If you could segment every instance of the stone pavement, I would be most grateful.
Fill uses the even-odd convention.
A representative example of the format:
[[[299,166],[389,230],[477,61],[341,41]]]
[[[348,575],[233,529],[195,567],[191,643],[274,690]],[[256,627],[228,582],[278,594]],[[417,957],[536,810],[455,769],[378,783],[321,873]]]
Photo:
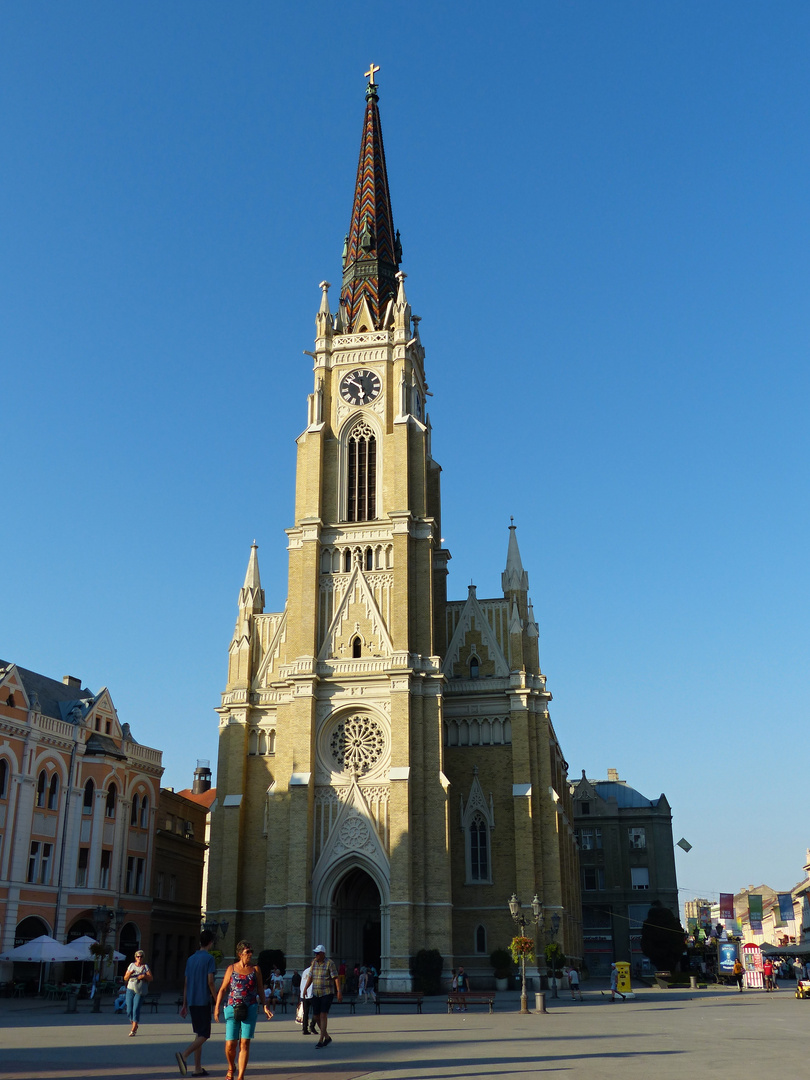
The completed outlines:
[[[519,1080],[529,1077],[573,1077],[576,1073],[591,1080],[681,1080],[685,1077],[729,1079],[741,1076],[805,1075],[807,1068],[807,1032],[810,1025],[810,1001],[797,1000],[788,984],[774,994],[717,987],[699,992],[640,988],[634,1001],[610,1003],[609,995],[588,983],[581,1004],[563,998],[548,1002],[548,1013],[521,1016],[516,993],[499,994],[494,1015],[477,1006],[448,1016],[441,999],[426,999],[424,1014],[392,1008],[377,1017],[372,1006],[359,1006],[355,1017],[339,1007],[329,1020],[334,1042],[325,1050],[315,1050],[315,1037],[303,1037],[290,1012],[258,1025],[247,1075],[250,1080],[302,1080],[316,1076],[330,1080]],[[52,1080],[142,1078],[161,1080],[179,1076],[173,1053],[191,1042],[190,1026],[168,1005],[158,1014],[144,1014],[138,1035],[130,1040],[126,1019],[112,1014],[106,1001],[101,1015],[93,1016],[83,1001],[77,1014],[66,1014],[64,1003],[0,999],[0,1076],[12,1080]],[[212,1078],[224,1078],[223,1026],[218,1025],[203,1051],[203,1064]]]

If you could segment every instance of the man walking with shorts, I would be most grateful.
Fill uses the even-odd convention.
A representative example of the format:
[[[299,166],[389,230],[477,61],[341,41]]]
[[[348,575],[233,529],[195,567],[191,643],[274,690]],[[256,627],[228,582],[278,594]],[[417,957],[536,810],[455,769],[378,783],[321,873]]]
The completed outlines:
[[[332,960],[327,960],[324,945],[317,945],[314,953],[314,957],[310,972],[303,987],[303,995],[311,983],[313,990],[311,1012],[317,1019],[320,1035],[316,1048],[323,1048],[332,1042],[332,1038],[327,1034],[328,1013],[335,995],[339,1004],[343,999],[337,970]]]
[[[195,1039],[184,1052],[177,1052],[175,1056],[181,1074],[185,1076],[187,1072],[187,1061],[193,1052],[195,1070],[191,1075],[197,1077],[209,1075],[202,1067],[201,1058],[202,1045],[211,1035],[211,1004],[215,994],[215,984],[216,962],[210,952],[215,940],[214,934],[209,931],[203,931],[200,935],[200,949],[188,959],[186,966],[182,1005],[180,1014],[184,1019],[190,1012]]]

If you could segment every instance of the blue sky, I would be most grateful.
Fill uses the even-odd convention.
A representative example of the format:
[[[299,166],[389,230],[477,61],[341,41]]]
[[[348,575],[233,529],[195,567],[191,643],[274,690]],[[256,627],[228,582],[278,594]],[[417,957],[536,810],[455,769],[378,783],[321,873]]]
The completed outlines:
[[[541,631],[541,658],[554,698],[551,714],[574,777],[604,778],[609,766],[650,798],[665,792],[674,809],[674,832],[695,846],[677,857],[682,899],[765,882],[781,890],[799,879],[809,837],[800,795],[807,771],[808,541],[808,56],[810,8],[804,3],[536,2],[499,10],[479,2],[369,6],[118,2],[0,6],[1,191],[0,309],[6,497],[0,655],[51,676],[79,675],[93,690],[105,685],[138,739],[163,749],[167,785],[187,786],[198,757],[216,758],[216,714],[249,546],[256,537],[269,610],[283,606],[297,434],[304,428],[319,280],[339,281],[341,241],[348,226],[368,63],[376,62],[395,224],[401,230],[408,291],[427,350],[434,454],[443,466],[444,536],[452,553],[450,595],[497,596],[513,514]]]

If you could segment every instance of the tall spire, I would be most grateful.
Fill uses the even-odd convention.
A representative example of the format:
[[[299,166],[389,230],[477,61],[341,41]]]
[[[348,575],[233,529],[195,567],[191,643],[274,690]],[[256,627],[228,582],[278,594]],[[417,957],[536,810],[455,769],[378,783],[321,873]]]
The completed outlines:
[[[367,326],[368,331],[380,328],[389,302],[397,296],[396,276],[402,256],[398,233],[394,230],[378,102],[378,88],[373,79],[379,68],[372,64],[368,72],[369,82],[366,91],[366,107],[350,227],[343,252],[343,278],[341,296],[342,322],[350,332],[355,332],[370,319],[373,325]],[[364,300],[369,308],[365,321],[359,318],[364,310]]]
[[[240,592],[239,603],[240,611],[244,610],[251,613],[262,613],[264,609],[265,598],[264,591],[261,586],[258,559],[258,547],[254,539],[251,551],[243,588]]]
[[[528,576],[523,567],[516,536],[516,528],[513,517],[509,529],[509,538],[506,568],[502,575],[502,585],[504,594],[512,592],[524,592],[529,589]]]

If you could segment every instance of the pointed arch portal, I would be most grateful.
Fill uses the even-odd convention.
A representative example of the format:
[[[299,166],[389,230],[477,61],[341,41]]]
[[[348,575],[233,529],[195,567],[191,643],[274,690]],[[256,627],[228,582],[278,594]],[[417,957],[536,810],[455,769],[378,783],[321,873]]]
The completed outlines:
[[[343,960],[350,971],[354,965],[373,965],[381,971],[382,939],[381,899],[379,889],[370,875],[359,867],[353,867],[339,882],[334,891],[331,907],[332,911],[331,925],[332,929],[331,954],[338,961]]]

